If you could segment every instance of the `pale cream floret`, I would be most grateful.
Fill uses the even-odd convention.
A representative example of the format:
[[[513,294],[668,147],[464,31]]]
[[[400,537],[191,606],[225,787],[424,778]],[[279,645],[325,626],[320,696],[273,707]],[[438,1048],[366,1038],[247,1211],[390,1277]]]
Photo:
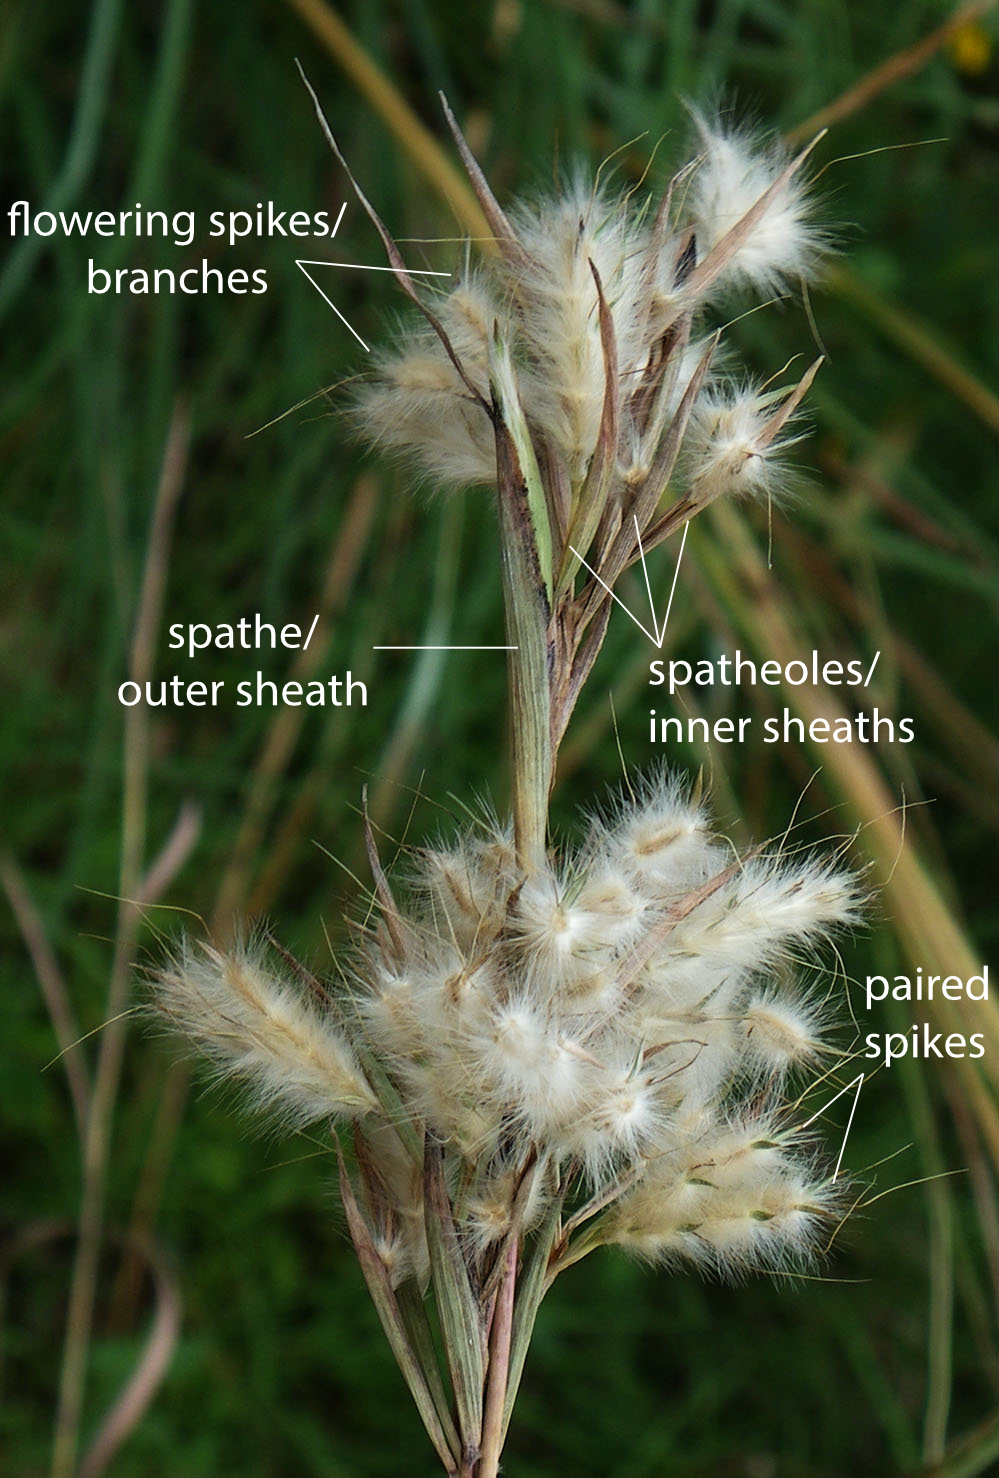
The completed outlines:
[[[725,866],[730,859],[709,837],[705,812],[687,801],[680,787],[669,780],[651,784],[636,806],[624,810],[614,825],[608,826],[604,848],[611,864],[621,869],[644,898],[660,903],[687,893]]]
[[[597,1023],[613,1019],[624,1004],[625,990],[613,963],[604,965],[581,962],[579,969],[569,978],[560,982],[554,998],[559,1014],[572,1026],[578,1020]]]
[[[796,1157],[766,1135],[766,1125],[736,1129],[713,1125],[702,1115],[701,1133],[689,1144],[650,1162],[640,1182],[622,1197],[609,1219],[609,1239],[647,1258],[666,1262],[689,1261],[729,1277],[758,1267],[779,1267],[790,1259],[808,1258],[816,1249],[839,1198],[827,1181],[814,1179]]]
[[[515,907],[514,922],[525,956],[543,970],[549,970],[555,980],[567,982],[569,990],[591,978],[594,968],[607,963],[622,944],[635,937],[646,909],[644,900],[618,870],[605,869],[571,885],[546,872],[528,880],[521,889]]]
[[[741,1023],[749,1056],[766,1071],[780,1075],[798,1064],[815,1060],[822,1050],[821,1029],[816,1014],[799,1000],[767,991],[756,996],[745,1009]]]
[[[583,477],[598,439],[606,386],[605,361],[601,338],[596,284],[591,264],[597,269],[614,323],[619,367],[624,376],[644,352],[640,328],[645,303],[640,256],[645,242],[644,227],[632,223],[622,203],[577,180],[564,197],[517,217],[528,262],[518,270],[510,291],[516,295],[527,357],[525,372],[526,396],[535,420],[547,429],[567,464],[574,483]]]
[[[691,419],[685,444],[685,457],[691,497],[698,506],[705,506],[723,495],[745,496],[776,491],[780,485],[775,472],[777,454],[789,439],[765,443],[764,435],[770,411],[754,389],[734,392],[710,390],[702,396]]]
[[[510,1116],[522,1122],[537,1138],[545,1139],[575,1117],[586,1101],[591,1068],[587,1051],[523,997],[496,1009],[490,1022],[472,1044],[477,1075],[486,1093],[496,1098]]]
[[[699,255],[704,256],[745,216],[781,174],[788,159],[778,147],[765,153],[746,132],[713,123],[694,113],[703,150],[690,184],[688,202],[698,241]],[[746,283],[762,292],[778,291],[788,278],[800,278],[811,271],[822,248],[822,238],[813,225],[806,187],[799,175],[794,175],[779,189],[728,264],[719,282]]]
[[[417,884],[426,889],[434,926],[442,937],[451,936],[457,948],[466,952],[475,951],[480,944],[487,944],[502,920],[505,903],[505,891],[499,879],[478,865],[478,859],[458,849],[427,851],[422,858]]]
[[[243,946],[226,955],[206,945],[185,949],[159,977],[158,1000],[161,1009],[191,1041],[211,1058],[221,1073],[241,1079],[251,1106],[270,1112],[287,1124],[301,1126],[332,1116],[356,1117],[377,1107],[376,1098],[362,1073],[344,1030],[324,1010],[305,1001],[298,989],[281,980],[263,964],[260,950]]]
[[[424,991],[414,973],[406,969],[392,971],[381,967],[376,969],[370,990],[361,997],[360,1007],[362,1019],[366,1022],[372,1038],[383,1050],[392,1055],[402,1055],[414,1050],[420,1042],[422,1031],[421,1005]]]
[[[462,1208],[460,1223],[461,1236],[479,1253],[503,1238],[515,1224],[521,1232],[528,1231],[535,1226],[543,1213],[548,1200],[543,1163],[532,1165],[524,1174],[519,1167],[501,1164],[489,1166],[489,1172],[478,1182]]]
[[[715,959],[746,968],[767,968],[787,956],[791,944],[816,943],[832,928],[855,922],[858,916],[858,895],[854,879],[815,863],[783,864],[772,858],[748,858],[733,876],[678,923],[670,939],[671,946],[707,960]]]

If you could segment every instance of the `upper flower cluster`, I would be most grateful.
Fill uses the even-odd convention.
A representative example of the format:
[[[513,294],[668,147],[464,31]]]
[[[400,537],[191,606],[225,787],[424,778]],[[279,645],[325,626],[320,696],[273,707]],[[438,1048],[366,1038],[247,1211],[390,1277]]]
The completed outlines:
[[[699,507],[722,492],[768,489],[778,433],[793,408],[753,385],[711,384],[709,364],[714,341],[705,331],[704,310],[730,288],[747,286],[769,296],[809,271],[821,246],[799,167],[804,156],[788,160],[777,146],[762,148],[746,132],[697,117],[700,152],[675,174],[660,204],[632,192],[616,193],[577,174],[557,196],[514,207],[509,217],[487,196],[496,253],[462,272],[456,284],[433,300],[426,325],[405,334],[400,346],[380,357],[376,376],[357,397],[356,415],[367,438],[411,456],[435,482],[446,485],[493,484],[497,477],[493,413],[499,403],[508,423],[524,417],[556,531],[586,539],[586,508],[596,489],[581,492],[593,467],[601,465],[601,491],[624,518],[651,483],[657,508],[677,465],[680,484]]]

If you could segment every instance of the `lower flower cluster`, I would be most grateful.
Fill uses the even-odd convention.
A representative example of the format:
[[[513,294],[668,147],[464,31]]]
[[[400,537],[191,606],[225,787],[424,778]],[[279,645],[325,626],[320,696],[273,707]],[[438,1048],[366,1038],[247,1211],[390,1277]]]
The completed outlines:
[[[471,1267],[485,1268],[505,1237],[530,1230],[573,1183],[581,1246],[615,1243],[653,1260],[694,1263],[723,1276],[793,1264],[826,1239],[841,1198],[785,1104],[790,1074],[822,1076],[837,1058],[824,1038],[831,1013],[819,992],[800,986],[795,971],[829,932],[856,920],[860,901],[854,877],[828,863],[760,849],[742,857],[712,832],[706,811],[675,780],[660,776],[591,825],[579,850],[524,877],[508,834],[500,827],[478,830],[450,847],[417,852],[407,906],[397,905],[382,877],[379,922],[367,928],[343,983],[329,990],[307,975],[288,983],[265,965],[259,949],[189,951],[160,976],[160,1006],[224,1071],[243,1079],[251,1098],[297,1125],[332,1117],[356,1120],[363,1153],[373,1240],[393,1283],[429,1277],[421,1148],[429,1138],[443,1146],[454,1223]]]

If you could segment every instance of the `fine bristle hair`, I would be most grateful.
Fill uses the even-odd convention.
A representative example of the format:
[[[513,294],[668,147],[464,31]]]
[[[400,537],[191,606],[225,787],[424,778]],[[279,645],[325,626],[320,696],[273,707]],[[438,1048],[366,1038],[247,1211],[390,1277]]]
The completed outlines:
[[[768,139],[750,125],[724,117],[712,118],[691,107],[699,150],[686,201],[704,254],[715,248],[785,173],[791,156],[776,138]],[[814,202],[800,173],[795,173],[774,192],[766,207],[733,254],[718,280],[718,287],[745,287],[767,297],[784,291],[787,286],[812,274],[828,243],[815,223]]]
[[[332,1013],[306,998],[300,985],[281,978],[266,959],[266,945],[252,938],[224,953],[209,945],[184,943],[156,979],[156,1003],[161,1013],[211,1062],[218,1076],[236,1080],[242,1087],[247,1105],[254,1111],[269,1114],[286,1127],[304,1127],[324,1118],[356,1118],[375,1109],[377,1101],[358,1064],[348,1037]]]

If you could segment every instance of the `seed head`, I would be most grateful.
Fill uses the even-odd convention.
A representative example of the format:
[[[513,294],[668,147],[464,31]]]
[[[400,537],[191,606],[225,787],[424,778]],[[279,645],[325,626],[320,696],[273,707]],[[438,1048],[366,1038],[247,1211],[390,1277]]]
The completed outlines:
[[[691,800],[677,780],[661,774],[591,824],[579,848],[520,879],[504,831],[480,832],[414,856],[411,902],[396,908],[395,930],[370,932],[354,963],[351,1009],[340,1009],[335,991],[316,1002],[269,970],[258,948],[188,951],[160,976],[160,1005],[217,1064],[248,1084],[254,1100],[295,1126],[326,1116],[358,1118],[393,1215],[382,1218],[380,1255],[393,1281],[422,1265],[420,1177],[400,1148],[396,1117],[451,1148],[457,1181],[472,1184],[458,1227],[480,1253],[506,1235],[515,1213],[512,1198],[527,1165],[575,1166],[594,1197],[631,1183],[609,1216],[607,1237],[649,1258],[692,1261],[717,1274],[779,1264],[810,1247],[835,1200],[780,1113],[781,1082],[826,1051],[824,1011],[793,983],[795,956],[859,915],[854,879],[826,863],[757,853],[739,862],[712,833],[706,807]],[[368,1061],[394,1086],[391,1106],[371,1088],[359,1064]],[[534,1211],[545,1201],[544,1180],[534,1188]]]
[[[772,195],[718,278],[718,286],[747,286],[767,295],[783,290],[788,282],[810,275],[824,247],[823,237],[815,226],[812,203],[799,173],[786,177],[788,157],[780,145],[762,146],[748,129],[710,119],[692,109],[702,151],[692,175],[688,205],[702,251],[708,252],[722,241],[770,190]]]
[[[199,948],[185,943],[157,978],[157,1000],[160,1010],[187,1039],[211,1060],[218,1074],[241,1081],[250,1107],[274,1115],[287,1127],[302,1127],[324,1118],[357,1118],[376,1109],[377,1100],[360,1068],[338,1014],[306,999],[297,986],[281,978],[266,962],[264,948],[252,940],[225,954],[203,943]]]
[[[364,438],[408,457],[436,486],[459,487],[497,482],[493,418],[498,407],[509,426],[515,413],[525,418],[550,507],[575,495],[613,436],[603,498],[626,511],[634,493],[665,470],[677,497],[687,495],[699,506],[723,492],[772,492],[781,445],[771,424],[773,403],[752,387],[728,393],[705,373],[715,345],[702,326],[706,310],[724,287],[743,285],[767,295],[811,271],[822,247],[799,164],[742,130],[709,121],[695,112],[700,152],[677,170],[662,202],[615,190],[576,171],[557,193],[512,205],[496,257],[462,271],[454,285],[431,300],[435,323],[401,331],[396,351],[383,355],[355,401],[354,418]],[[691,446],[680,453],[689,418]]]

